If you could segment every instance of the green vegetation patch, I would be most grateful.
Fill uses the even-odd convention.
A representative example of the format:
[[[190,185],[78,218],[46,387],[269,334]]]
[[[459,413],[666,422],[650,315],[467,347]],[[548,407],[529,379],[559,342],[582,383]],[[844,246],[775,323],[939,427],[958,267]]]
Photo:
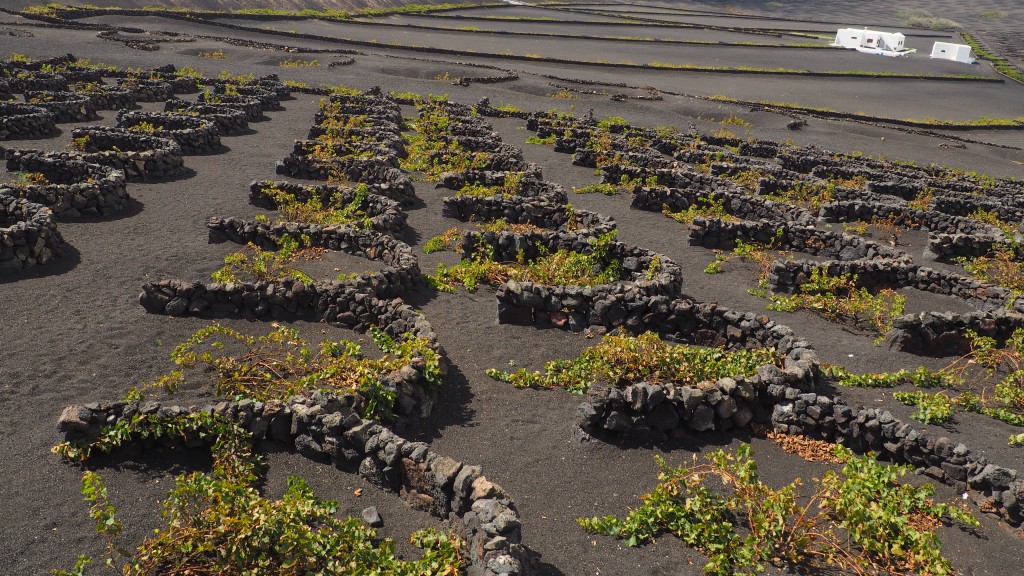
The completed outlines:
[[[808,495],[800,478],[777,490],[761,481],[750,445],[742,444],[733,455],[718,449],[690,467],[673,467],[656,455],[661,470],[657,488],[642,497],[642,503],[623,518],[611,516],[578,519],[585,531],[616,536],[630,546],[641,545],[663,533],[672,534],[707,556],[705,575],[763,574],[769,564],[782,568],[803,569],[810,573],[837,572],[855,574],[915,574],[952,575],[957,572],[942,555],[935,528],[943,522],[977,527],[978,522],[965,508],[933,502],[934,488],[929,483],[916,488],[898,481],[913,468],[880,464],[872,454],[857,458],[847,448],[835,446],[835,455],[845,463],[839,472],[830,470],[812,482],[813,491]]]
[[[105,428],[94,442],[83,444],[61,443],[53,451],[73,460],[85,460],[95,451],[107,452],[131,440],[174,438],[213,441],[213,471],[178,475],[162,506],[163,524],[134,548],[121,541],[123,527],[100,474],[88,470],[82,477],[82,491],[97,533],[107,540],[104,563],[112,571],[126,575],[275,574],[290,576],[317,574],[344,576],[375,574],[383,576],[457,576],[463,563],[463,541],[453,534],[430,529],[413,532],[409,541],[423,553],[415,562],[397,559],[393,540],[378,540],[376,532],[354,517],[337,519],[337,502],[316,500],[312,490],[301,477],[291,476],[282,498],[274,500],[261,494],[263,460],[252,452],[252,436],[236,424],[203,412],[168,418],[137,414],[130,420]],[[54,570],[56,576],[84,576],[93,558],[80,554],[71,570]]]
[[[955,408],[987,415],[1010,425],[1024,427],[1024,329],[1017,329],[1002,346],[993,338],[968,330],[966,336],[970,344],[970,352],[952,362],[940,370],[931,370],[923,366],[911,370],[907,369],[891,372],[856,374],[838,366],[823,366],[823,374],[843,386],[888,388],[908,384],[921,388],[942,388],[948,390],[962,390],[956,396],[948,397],[944,394],[895,393],[900,395],[897,400],[919,408],[914,417],[922,421],[941,422],[951,417]],[[982,386],[980,395],[965,389],[971,384]]]
[[[339,394],[356,392],[367,400],[364,417],[389,418],[396,393],[381,381],[383,377],[417,359],[425,362],[424,377],[428,385],[436,389],[440,384],[440,357],[426,339],[405,335],[397,341],[376,328],[371,329],[373,341],[383,354],[379,359],[366,358],[358,344],[348,340],[320,342],[318,347],[311,346],[295,330],[279,325],[267,334],[255,336],[215,323],[197,331],[174,349],[170,358],[179,368],[150,382],[131,389],[125,396],[126,400],[137,401],[144,399],[148,392],[158,389],[170,394],[175,393],[187,379],[183,370],[199,368],[212,377],[214,393],[220,398],[247,398],[258,401],[285,400],[294,395],[320,390]]]
[[[881,289],[873,293],[865,288],[856,286],[857,276],[848,274],[831,276],[821,267],[814,269],[808,282],[800,286],[796,294],[789,296],[770,296],[772,303],[767,307],[772,310],[790,312],[800,309],[810,310],[836,322],[849,322],[859,325],[864,324],[879,335],[879,341],[890,330],[894,319],[903,314],[906,300],[905,296],[892,289]]]
[[[427,277],[438,290],[450,292],[461,286],[472,292],[481,284],[496,285],[510,280],[560,286],[594,286],[611,283],[621,279],[621,259],[612,255],[610,248],[616,237],[614,231],[590,240],[591,248],[588,252],[577,252],[563,249],[553,252],[544,252],[530,262],[521,256],[516,262],[500,262],[495,260],[489,250],[481,247],[457,264],[449,267],[442,263],[438,264],[436,274]]]
[[[274,201],[280,213],[279,222],[294,222],[329,226],[342,225],[351,225],[357,228],[366,229],[371,227],[371,220],[365,211],[369,189],[368,185],[360,183],[356,186],[353,198],[346,202],[341,191],[336,192],[325,202],[316,194],[312,194],[305,200],[298,199],[296,195],[273,185],[265,189],[264,193]]]
[[[698,383],[722,378],[753,375],[759,366],[771,363],[781,365],[782,358],[773,350],[767,348],[729,352],[723,349],[674,344],[662,341],[656,333],[646,333],[639,336],[607,335],[595,346],[584,351],[576,358],[549,361],[540,372],[521,369],[512,373],[491,369],[486,374],[497,380],[510,383],[518,387],[547,388],[564,388],[571,393],[584,394],[594,383],[603,382],[617,387],[639,382],[660,383],[694,386]]]
[[[1024,83],[1024,73],[1007,59],[987,51],[972,35],[963,32],[961,35],[963,39],[972,49],[975,56],[980,59],[988,61],[992,64],[995,70],[1008,77],[1020,83]]]
[[[299,241],[286,234],[279,239],[277,250],[266,250],[252,243],[235,252],[224,257],[224,266],[210,275],[215,282],[228,283],[259,282],[272,282],[289,279],[309,284],[314,282],[313,278],[292,265],[301,259],[311,260],[320,258],[324,251],[323,249],[310,247],[308,236]]]

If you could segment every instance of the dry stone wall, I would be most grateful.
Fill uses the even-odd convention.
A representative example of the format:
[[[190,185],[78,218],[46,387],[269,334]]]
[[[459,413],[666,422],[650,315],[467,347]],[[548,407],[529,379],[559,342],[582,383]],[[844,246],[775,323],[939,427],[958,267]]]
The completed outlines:
[[[49,263],[53,258],[61,256],[64,251],[64,240],[57,229],[52,211],[46,207],[28,200],[0,193],[0,272],[22,269]]]
[[[527,559],[522,543],[522,522],[514,502],[501,486],[490,481],[479,467],[460,462],[432,451],[426,443],[409,441],[377,422],[360,418],[360,397],[352,395],[339,396],[316,392],[307,396],[295,396],[286,401],[255,402],[250,400],[212,404],[195,409],[153,402],[137,403],[118,402],[68,406],[58,420],[58,428],[69,441],[89,440],[103,428],[138,416],[164,418],[180,417],[196,411],[216,415],[238,424],[252,435],[254,442],[269,441],[316,461],[333,464],[340,469],[353,472],[383,489],[398,494],[411,506],[447,521],[467,543],[466,554],[471,573],[487,576],[516,576],[527,573]],[[139,448],[201,447],[202,441],[191,438],[164,437],[142,443]]]
[[[184,160],[181,148],[175,140],[149,135],[143,132],[135,130],[97,126],[75,128],[71,136],[77,141],[83,142],[80,156],[83,161],[106,166],[123,171],[128,179],[169,179],[182,174],[184,170]]]
[[[38,139],[52,136],[56,131],[54,117],[49,111],[37,106],[7,102],[0,102],[0,139]]]
[[[126,188],[126,179],[123,172],[107,167],[83,161],[73,154],[62,152],[43,153],[38,151],[4,149],[7,170],[42,174],[47,183],[37,184],[5,185],[0,187],[0,195],[19,197],[41,204],[53,210],[55,216],[62,218],[82,216],[107,216],[124,210],[127,206],[129,198]]]
[[[250,203],[255,206],[273,210],[278,208],[277,202],[270,192],[279,190],[294,197],[296,202],[303,203],[315,198],[324,206],[349,206],[361,194],[355,188],[325,185],[307,186],[284,181],[255,181],[250,184]],[[366,192],[360,209],[365,213],[370,228],[382,232],[398,233],[405,229],[408,215],[398,201],[370,192]]]
[[[155,129],[149,132],[154,136],[171,139],[178,143],[185,155],[198,155],[214,153],[220,153],[223,149],[220,139],[220,134],[216,126],[212,121],[188,114],[128,111],[122,110],[117,114],[118,128],[135,128],[141,125],[152,125]]]

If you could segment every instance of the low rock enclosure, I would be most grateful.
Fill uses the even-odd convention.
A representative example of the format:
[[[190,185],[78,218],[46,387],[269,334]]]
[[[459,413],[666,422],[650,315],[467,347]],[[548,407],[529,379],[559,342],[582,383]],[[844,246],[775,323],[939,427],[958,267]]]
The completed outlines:
[[[205,104],[210,105],[223,105],[234,109],[243,111],[249,121],[257,121],[264,118],[264,107],[260,100],[254,97],[245,96],[237,94],[209,93],[203,92],[197,99],[197,103],[201,105]],[[270,92],[266,94],[273,96]]]
[[[360,197],[360,193],[356,188],[323,185],[307,186],[284,181],[255,181],[250,184],[250,201],[252,205],[272,210],[278,208],[277,202],[271,192],[279,190],[291,195],[299,203],[315,198],[324,206],[348,206]],[[405,229],[408,214],[403,210],[400,203],[387,197],[369,192],[362,195],[362,202],[359,207],[365,214],[370,228],[382,232],[398,233]]]
[[[231,241],[241,244],[251,243],[265,250],[277,250],[282,237],[300,238],[310,247],[344,252],[361,257],[382,262],[386,265],[381,271],[360,273],[354,280],[341,282],[345,284],[351,283],[360,288],[367,288],[379,297],[394,297],[423,284],[423,277],[420,271],[417,257],[409,245],[390,236],[373,230],[359,230],[349,226],[326,226],[284,222],[273,224],[268,222],[214,217],[208,224],[210,243]],[[337,290],[336,286],[323,289],[328,293]]]
[[[651,251],[615,242],[608,247],[609,257],[621,260],[622,277],[620,281],[592,287],[562,286],[549,286],[527,282],[508,282],[498,287],[498,323],[552,325],[579,331],[590,325],[599,325],[610,329],[621,325],[634,332],[642,332],[647,324],[660,321],[669,300],[681,292],[683,280],[681,270],[674,262]],[[575,234],[523,235],[512,233],[486,233],[464,236],[463,253],[473,253],[483,246],[499,261],[514,261],[521,253],[528,262],[538,258],[540,245],[550,253],[561,250],[585,253],[594,249],[593,237]]]
[[[413,507],[450,522],[467,543],[466,554],[471,569],[485,576],[515,576],[526,573],[527,560],[522,546],[521,522],[515,503],[503,488],[486,477],[480,467],[462,463],[432,451],[426,443],[408,441],[376,422],[362,419],[352,396],[339,397],[316,393],[308,397],[293,397],[287,401],[255,402],[247,400],[220,403],[203,407],[198,410],[219,415],[246,428],[257,442],[267,440],[317,461],[329,462],[341,469],[358,474],[375,485],[398,494]],[[137,414],[170,417],[189,413],[191,409],[152,403],[117,403],[66,407],[58,425],[68,440],[87,439],[98,432],[101,426],[128,419]],[[169,438],[163,444],[193,447],[202,445]]]
[[[195,155],[222,152],[219,130],[213,122],[193,115],[173,113],[153,113],[129,111],[122,111],[117,114],[118,128],[133,128],[146,131],[157,137],[173,139],[179,146],[184,154]]]
[[[145,132],[128,129],[95,126],[76,128],[72,133],[73,140],[80,145],[82,161],[108,166],[124,172],[128,178],[145,180],[173,178],[184,171],[184,160],[182,150],[175,140],[163,137],[149,135]]]
[[[43,108],[27,104],[19,104],[7,102],[0,102],[0,138],[5,139],[36,139],[51,136],[56,130],[54,118],[52,114]]]
[[[50,112],[56,122],[60,123],[88,121],[97,118],[96,110],[92,97],[74,92],[58,91],[25,91],[24,96],[26,103],[42,108]]]
[[[0,270],[30,268],[38,264],[46,264],[63,252],[63,240],[56,226],[52,211],[47,207],[25,199],[0,193]]]
[[[0,195],[20,197],[48,206],[57,217],[65,218],[81,216],[106,216],[122,211],[127,207],[129,197],[126,187],[126,178],[122,171],[81,160],[75,154],[62,152],[45,153],[32,150],[15,150],[7,149],[3,151],[8,170],[39,174],[43,177],[39,183],[9,184],[0,186]]]

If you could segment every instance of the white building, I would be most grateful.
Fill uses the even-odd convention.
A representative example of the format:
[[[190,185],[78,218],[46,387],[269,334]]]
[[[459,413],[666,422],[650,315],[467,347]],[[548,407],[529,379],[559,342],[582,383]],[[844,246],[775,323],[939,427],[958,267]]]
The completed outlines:
[[[904,44],[906,38],[903,34],[862,29],[850,28],[844,28],[837,31],[836,37],[832,45],[849,49],[853,49],[866,53],[890,56],[901,56],[916,51],[913,49],[907,49]]]
[[[975,60],[972,56],[971,51],[971,47],[968,45],[940,42],[935,42],[930,57],[932,58],[945,59],[963,63],[974,64]]]

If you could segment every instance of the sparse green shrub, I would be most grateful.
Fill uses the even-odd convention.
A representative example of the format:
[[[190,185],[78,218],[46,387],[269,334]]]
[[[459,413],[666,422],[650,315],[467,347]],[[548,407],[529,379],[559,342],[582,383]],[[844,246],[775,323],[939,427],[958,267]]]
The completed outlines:
[[[678,222],[685,224],[692,224],[695,218],[701,217],[719,219],[727,221],[738,221],[739,219],[726,212],[724,205],[724,198],[717,200],[709,196],[698,197],[697,201],[690,205],[687,209],[677,212],[671,212],[670,208],[666,205],[662,205],[662,213]]]
[[[163,126],[154,124],[150,122],[143,121],[133,125],[129,127],[129,129],[142,132],[152,133],[166,129]]]
[[[554,134],[548,136],[543,138],[536,136],[530,136],[526,138],[526,144],[549,145],[554,144],[556,137]]]
[[[424,98],[421,94],[413,92],[405,92],[391,91],[390,94],[393,99],[418,106],[424,102]]]
[[[371,220],[364,210],[370,188],[365,184],[357,184],[353,198],[345,203],[340,192],[335,193],[325,204],[318,195],[312,194],[305,200],[300,201],[294,194],[273,186],[265,190],[265,194],[273,199],[281,215],[278,222],[293,222],[324,225],[349,225],[362,229],[371,228]]]
[[[282,67],[310,67],[319,66],[318,60],[314,59],[310,60],[294,59],[289,58],[289,59],[282,60],[279,64]]]
[[[882,289],[874,293],[862,287],[856,287],[857,276],[846,274],[838,276],[831,276],[821,267],[813,269],[810,280],[801,286],[796,294],[789,296],[771,296],[772,303],[767,307],[772,310],[789,312],[798,309],[806,309],[820,314],[833,321],[843,322],[864,323],[879,335],[879,339],[889,331],[895,318],[903,314],[906,297],[892,289]]]
[[[554,360],[546,363],[542,372],[533,372],[522,369],[512,373],[491,369],[486,374],[497,380],[510,383],[518,387],[551,388],[565,388],[569,393],[584,394],[596,381],[618,386],[635,382],[668,383],[693,386],[700,382],[725,377],[748,376],[756,372],[757,367],[770,363],[781,364],[781,357],[773,350],[765,348],[730,352],[724,349],[672,344],[661,340],[656,333],[646,333],[636,337],[607,335],[595,346],[584,351],[576,358],[565,360]]]
[[[127,399],[137,401],[156,389],[171,394],[177,392],[186,379],[183,370],[199,368],[213,377],[214,393],[221,398],[248,398],[263,402],[274,399],[283,401],[294,395],[320,390],[336,393],[356,392],[366,399],[364,417],[389,419],[396,394],[381,378],[417,359],[423,360],[426,383],[435,391],[440,384],[440,357],[427,340],[406,334],[397,342],[376,327],[371,330],[374,343],[384,354],[379,358],[366,358],[358,344],[349,340],[319,342],[318,350],[306,342],[296,330],[278,325],[268,334],[255,336],[215,323],[197,331],[173,350],[171,360],[181,368],[130,390],[126,395]]]
[[[929,525],[939,520],[977,527],[978,521],[964,508],[933,502],[934,488],[929,484],[916,487],[898,482],[911,468],[880,464],[871,454],[858,458],[843,446],[835,446],[835,454],[845,463],[840,473],[830,470],[814,482],[814,492],[808,497],[799,479],[777,490],[762,482],[749,445],[743,444],[731,455],[719,449],[705,456],[706,462],[688,467],[670,467],[662,457],[656,456],[661,471],[657,488],[642,498],[642,504],[623,518],[612,516],[578,519],[584,530],[615,536],[630,546],[640,545],[663,533],[673,534],[708,557],[704,572],[714,576],[763,574],[768,564],[820,573],[824,572],[953,575],[956,571],[941,554],[938,537]],[[725,494],[710,488],[714,484],[725,484]]]
[[[578,188],[574,187],[572,192],[579,194],[600,193],[607,196],[615,196],[624,190],[619,186],[621,185],[606,183],[601,183]]]
[[[590,240],[591,248],[587,253],[564,250],[542,254],[531,262],[523,260],[508,263],[495,261],[490,254],[482,250],[463,259],[460,263],[450,267],[439,262],[436,274],[428,277],[435,287],[443,291],[453,291],[460,285],[473,292],[481,282],[492,285],[511,280],[552,285],[593,286],[613,282],[621,278],[621,261],[610,253],[610,247],[616,237],[614,231]]]
[[[442,234],[429,238],[423,247],[423,252],[427,254],[457,249],[457,245],[461,238],[461,232],[456,228],[451,228]]]
[[[933,30],[960,30],[963,28],[961,24],[955,21],[945,18],[937,17],[928,11],[921,9],[910,9],[908,10],[901,10],[896,13],[897,17],[902,18],[905,26],[917,28],[923,28]]]
[[[291,266],[299,259],[318,259],[324,250],[300,246],[300,242],[285,234],[278,242],[278,251],[265,250],[254,244],[250,243],[240,250],[226,256],[224,260],[225,266],[211,274],[213,281],[225,283],[256,282],[264,281],[271,282],[288,278],[312,284],[313,278]]]
[[[934,371],[922,366],[912,371],[906,369],[893,372],[861,374],[854,374],[839,366],[823,366],[823,373],[843,386],[876,387],[891,387],[903,384],[912,384],[921,388],[941,387],[947,389],[963,388],[969,384],[984,384],[980,395],[966,390],[951,398],[936,398],[900,393],[903,401],[917,405],[926,404],[931,413],[940,415],[957,407],[969,411],[984,414],[1011,425],[1024,427],[1024,329],[1017,329],[1001,347],[995,339],[969,331],[964,335],[970,342],[971,351],[940,370]]]
[[[358,518],[336,519],[337,502],[315,500],[312,489],[298,476],[289,477],[286,493],[277,501],[260,495],[262,459],[252,452],[250,435],[237,425],[210,414],[195,413],[171,418],[138,415],[105,430],[95,443],[70,447],[66,442],[54,449],[70,459],[85,460],[95,448],[104,451],[138,438],[187,437],[213,441],[214,465],[211,473],[197,472],[178,476],[163,505],[164,524],[132,550],[118,541],[122,528],[101,477],[95,471],[84,472],[81,488],[98,532],[108,540],[105,563],[112,570],[127,575],[261,574],[353,576],[372,573],[384,576],[457,576],[463,563],[462,542],[457,536],[431,529],[414,532],[409,540],[423,551],[421,559],[410,562],[397,559],[392,540],[377,541],[377,531],[364,526]],[[91,558],[80,555],[71,571],[55,570],[57,576],[83,576]]]
[[[917,407],[911,417],[925,424],[944,423],[952,417],[955,406],[948,396],[942,393],[928,393],[920,391],[912,392],[893,392],[893,398],[904,404]]]
[[[1002,247],[994,250],[987,255],[969,258],[964,257],[957,260],[967,271],[971,276],[982,281],[1009,289],[1013,298],[1018,298],[1024,294],[1024,262],[1019,262],[1015,251],[1010,247]]]
[[[834,184],[822,185],[801,181],[788,188],[765,196],[766,199],[819,210],[823,204],[832,201],[834,192]]]
[[[737,126],[748,127],[753,125],[752,123],[734,114],[730,114],[729,116],[720,121],[723,126],[728,125],[733,125]]]
[[[923,388],[944,387],[953,386],[960,381],[952,374],[944,370],[932,371],[922,365],[913,370],[904,369],[894,372],[857,374],[849,372],[844,367],[831,365],[822,367],[823,374],[836,380],[839,385],[849,387],[886,388],[894,387],[903,384],[910,384]]]
[[[552,93],[548,94],[548,97],[556,99],[567,100],[574,100],[579,99],[579,95],[576,93],[566,89],[562,89]]]

